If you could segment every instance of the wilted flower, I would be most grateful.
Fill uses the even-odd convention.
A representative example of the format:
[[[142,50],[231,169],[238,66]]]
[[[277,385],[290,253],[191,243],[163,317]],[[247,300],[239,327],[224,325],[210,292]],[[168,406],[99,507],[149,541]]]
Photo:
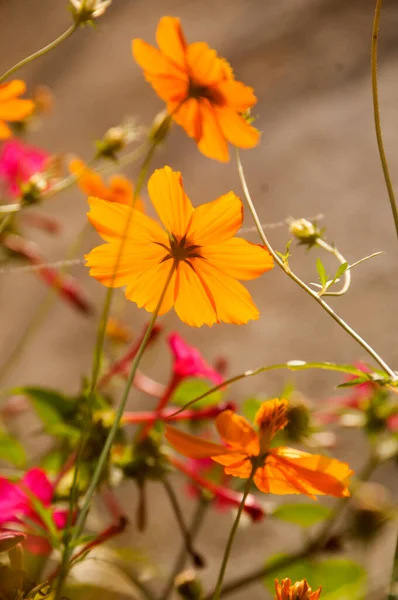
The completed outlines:
[[[286,578],[280,583],[275,579],[275,585],[276,591],[275,600],[318,600],[321,594],[321,587],[313,593],[312,590],[305,579],[292,585],[290,578]]]
[[[69,0],[72,6],[72,10],[75,20],[78,25],[82,25],[91,21],[103,15],[108,7],[112,4],[112,0]]]

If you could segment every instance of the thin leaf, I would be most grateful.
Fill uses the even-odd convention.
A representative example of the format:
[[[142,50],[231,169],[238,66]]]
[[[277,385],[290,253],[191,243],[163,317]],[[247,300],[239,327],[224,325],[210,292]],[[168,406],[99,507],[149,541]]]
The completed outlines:
[[[316,262],[316,266],[319,277],[321,283],[323,288],[326,286],[328,279],[325,268],[320,258],[317,258]]]

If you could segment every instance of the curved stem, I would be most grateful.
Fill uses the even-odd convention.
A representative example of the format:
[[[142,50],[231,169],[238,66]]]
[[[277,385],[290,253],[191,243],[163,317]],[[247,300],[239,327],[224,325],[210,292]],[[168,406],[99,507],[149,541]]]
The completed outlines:
[[[237,163],[239,175],[247,203],[258,231],[260,238],[269,251],[280,268],[297,284],[319,304],[358,344],[368,352],[372,357],[395,382],[397,375],[372,347],[354,330],[314,291],[297,276],[291,270],[281,259],[270,244],[263,229],[248,188],[238,149],[237,151]]]
[[[343,255],[336,248],[331,246],[324,241],[320,238],[316,239],[316,244],[327,252],[334,255],[337,259],[341,265],[347,262]],[[340,291],[334,292],[328,292],[327,290],[321,294],[320,292],[319,295],[326,296],[341,296],[345,294],[348,290],[350,286],[351,282],[351,273],[348,267],[344,273],[344,284]]]
[[[382,5],[382,0],[376,0],[376,6],[373,24],[371,48],[371,69],[372,91],[374,118],[375,128],[378,147],[381,162],[386,185],[397,234],[398,236],[398,212],[392,184],[389,172],[388,165],[383,142],[381,127],[379,103],[378,90],[377,73],[378,40],[380,16]]]
[[[23,59],[17,63],[7,71],[0,77],[0,84],[4,82],[9,76],[13,74],[21,68],[44,55],[52,50],[68,38],[75,32],[78,27],[78,23],[73,23],[67,30],[54,40],[47,45],[36,52]]]
[[[237,514],[228,539],[223,558],[218,578],[213,596],[212,595],[213,600],[219,600],[221,594],[223,582],[228,562],[232,547],[238,527],[245,503],[247,497],[249,493],[253,477],[257,467],[253,462],[251,473],[246,483],[241,502],[238,509]]]

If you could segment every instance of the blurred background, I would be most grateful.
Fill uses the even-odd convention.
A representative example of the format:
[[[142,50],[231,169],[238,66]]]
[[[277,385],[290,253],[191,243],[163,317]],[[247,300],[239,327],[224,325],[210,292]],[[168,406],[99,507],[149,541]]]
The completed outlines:
[[[249,185],[264,224],[273,224],[290,217],[323,216],[320,224],[350,264],[380,249],[386,253],[354,269],[350,293],[330,303],[391,365],[398,365],[397,324],[397,244],[374,134],[370,78],[370,43],[375,0],[157,0],[116,0],[95,26],[81,29],[54,51],[19,72],[30,88],[39,83],[50,87],[55,97],[55,108],[39,130],[29,132],[28,141],[52,153],[75,154],[89,160],[94,153],[93,140],[101,138],[105,131],[131,115],[146,128],[163,106],[131,57],[131,39],[138,36],[153,44],[157,22],[162,15],[180,16],[188,42],[205,40],[232,64],[238,79],[254,87],[258,100],[256,126],[263,132],[260,147],[241,153]],[[195,330],[183,325],[172,312],[160,320],[167,331],[177,331],[199,348],[209,362],[220,356],[227,358],[230,375],[263,365],[295,359],[346,362],[369,358],[321,309],[277,269],[248,285],[261,312],[261,319],[241,328],[225,325]],[[3,379],[2,385],[40,384],[77,393],[83,376],[89,373],[98,317],[105,291],[81,265],[71,271],[81,281],[98,310],[93,319],[82,316],[59,300]],[[59,35],[71,23],[66,0],[0,0],[0,73]],[[181,129],[175,126],[165,146],[156,153],[152,168],[168,165],[183,172],[186,190],[194,203],[206,202],[231,189],[242,194],[233,158],[227,166],[203,157]],[[398,4],[392,0],[384,0],[379,45],[380,102],[385,144],[393,181],[398,181]],[[0,360],[4,362],[35,315],[47,291],[32,274],[10,273],[0,278]],[[135,487],[124,488],[123,507],[133,521],[123,540],[137,549],[144,549],[166,574],[178,545],[172,516],[159,485],[150,487],[149,529],[140,535],[133,526],[136,504]],[[229,576],[242,574],[278,551],[292,551],[299,542],[299,533],[289,527],[265,521],[262,525],[241,528],[228,569]],[[291,381],[316,404],[331,396],[339,378],[331,373],[309,371],[298,374],[275,372],[239,382],[229,389],[228,397],[238,402],[252,395],[277,396],[287,381]],[[47,202],[44,210],[62,220],[62,233],[53,237],[31,230],[29,234],[50,261],[62,259],[86,221],[86,199],[75,187]],[[396,536],[394,526],[383,537],[368,547],[351,549],[370,573],[370,598],[384,598],[383,588],[390,576]],[[209,563],[203,577],[209,586],[215,581],[232,515],[210,513],[197,543]],[[366,446],[355,432],[341,438],[335,454],[358,470],[366,459]],[[144,358],[143,369],[163,382],[169,370],[163,341],[152,348]],[[308,281],[316,281],[315,260],[320,251],[307,252],[293,244],[292,266]],[[133,305],[124,306],[122,292],[117,292],[114,307],[138,335],[148,316]],[[380,468],[373,479],[386,483],[395,495],[398,488],[392,467]],[[289,237],[287,227],[275,227],[269,233],[273,245],[282,252]],[[267,597],[260,582],[230,599]],[[148,399],[134,391],[129,408],[148,407]],[[94,230],[88,232],[81,255],[100,241]],[[140,165],[136,164],[123,170],[134,181]],[[34,457],[39,443],[30,437],[26,440]],[[334,261],[322,256],[326,265],[333,269]],[[193,511],[192,503],[185,501],[187,514]],[[252,227],[250,215],[246,215],[245,227]],[[256,232],[244,234],[256,242]]]

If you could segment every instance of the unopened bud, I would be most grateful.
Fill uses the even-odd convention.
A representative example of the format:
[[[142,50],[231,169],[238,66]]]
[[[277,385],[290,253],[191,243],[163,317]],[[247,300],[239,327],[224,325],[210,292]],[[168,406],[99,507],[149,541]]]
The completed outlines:
[[[203,593],[202,586],[196,575],[195,571],[191,570],[187,570],[180,573],[175,579],[175,586],[177,591],[181,598],[185,600],[199,600],[203,597]]]
[[[290,223],[290,233],[295,237],[303,244],[313,245],[319,237],[320,233],[316,226],[305,218],[302,218],[294,220]]]

